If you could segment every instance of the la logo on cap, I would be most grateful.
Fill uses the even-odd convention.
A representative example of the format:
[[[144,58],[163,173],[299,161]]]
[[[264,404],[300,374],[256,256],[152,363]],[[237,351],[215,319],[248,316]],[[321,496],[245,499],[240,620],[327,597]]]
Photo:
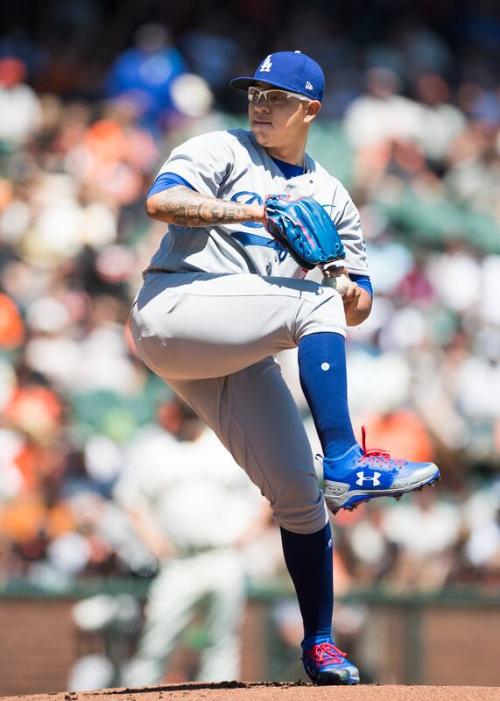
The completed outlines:
[[[259,72],[270,72],[272,67],[271,55],[268,55],[265,59],[261,65],[259,69]]]
[[[324,74],[319,64],[310,57],[298,51],[278,51],[269,54],[258,64],[253,76],[243,76],[230,80],[230,86],[236,89],[245,91],[258,81],[266,82],[279,89],[306,96],[310,100],[322,101],[324,88]]]

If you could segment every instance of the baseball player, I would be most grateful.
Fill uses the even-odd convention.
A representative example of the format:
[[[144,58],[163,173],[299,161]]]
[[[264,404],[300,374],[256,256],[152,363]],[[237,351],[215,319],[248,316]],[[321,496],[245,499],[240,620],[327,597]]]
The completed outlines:
[[[332,536],[324,500],[333,512],[385,494],[397,497],[439,479],[439,469],[432,463],[413,463],[357,444],[348,413],[345,353],[346,326],[360,324],[370,313],[372,294],[359,215],[344,187],[305,152],[308,130],[320,111],[324,85],[324,73],[316,62],[299,51],[269,54],[250,77],[235,78],[230,85],[248,93],[250,131],[239,129],[200,135],[175,148],[161,169],[147,197],[148,215],[169,225],[167,231],[145,274],[144,282],[131,311],[131,328],[140,356],[150,368],[165,380],[209,425],[269,501],[280,526],[285,560],[296,590],[304,624],[303,661],[307,674],[318,684],[358,684],[359,671],[335,645],[332,635]],[[321,491],[314,469],[312,453],[300,416],[273,356],[278,352],[297,345],[300,379],[322,445],[325,494]],[[304,279],[307,270],[319,264],[337,282],[331,270],[340,263],[348,277],[337,287]]]
[[[128,687],[159,683],[164,676],[166,664],[182,632],[190,621],[200,601],[208,598],[205,625],[208,641],[202,652],[197,677],[204,681],[221,681],[237,678],[240,672],[239,632],[245,604],[245,568],[244,553],[240,546],[249,542],[264,531],[269,520],[268,506],[212,432],[208,430],[184,403],[175,400],[164,405],[160,417],[162,427],[150,427],[139,435],[127,452],[124,471],[114,490],[114,496],[127,513],[139,538],[162,565],[149,591],[145,612],[145,623],[136,653],[125,668],[122,680]]]

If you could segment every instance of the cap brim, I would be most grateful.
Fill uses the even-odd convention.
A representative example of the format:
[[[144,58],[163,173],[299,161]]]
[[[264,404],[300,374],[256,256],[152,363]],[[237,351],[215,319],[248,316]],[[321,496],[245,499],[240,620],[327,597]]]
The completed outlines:
[[[257,78],[253,77],[242,77],[236,78],[231,80],[229,84],[232,88],[239,90],[246,91],[250,86],[254,85],[258,82],[265,83],[272,87],[288,90],[288,89],[285,85],[275,82],[269,82],[259,78]]]
[[[253,76],[254,77],[240,77],[233,79],[229,82],[229,85],[236,90],[245,91],[251,86],[256,84],[257,82],[266,83],[271,87],[273,87],[284,90],[291,90],[288,86],[278,82],[268,82],[264,80]],[[297,92],[297,94],[303,95],[311,100],[317,100],[321,101],[317,97],[313,97],[304,92]]]
[[[232,79],[229,84],[231,87],[237,90],[246,91],[250,86],[256,82],[256,79],[253,77],[237,77],[239,78]]]

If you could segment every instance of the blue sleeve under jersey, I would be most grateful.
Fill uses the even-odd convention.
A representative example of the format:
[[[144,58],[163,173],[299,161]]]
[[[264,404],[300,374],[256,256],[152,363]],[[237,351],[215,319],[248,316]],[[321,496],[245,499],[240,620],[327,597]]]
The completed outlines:
[[[180,176],[174,173],[162,173],[156,178],[147,195],[148,198],[160,192],[175,186],[182,185],[194,191],[193,187],[190,183]]]
[[[354,282],[360,287],[366,290],[370,295],[373,299],[373,290],[371,282],[370,277],[366,275],[350,273],[349,276],[353,282]]]

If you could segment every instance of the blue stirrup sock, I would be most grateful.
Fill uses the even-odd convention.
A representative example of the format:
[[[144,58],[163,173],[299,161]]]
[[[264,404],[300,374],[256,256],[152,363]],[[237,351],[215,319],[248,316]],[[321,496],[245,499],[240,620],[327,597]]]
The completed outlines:
[[[333,587],[333,548],[330,522],[324,528],[314,534],[297,534],[280,527],[285,561],[296,591],[304,626],[304,638],[301,645],[304,651],[314,644],[332,641]]]
[[[345,340],[341,334],[330,332],[322,332],[303,336],[298,345],[298,360],[301,386],[312,414],[325,457],[332,459],[341,457],[357,442],[352,428],[347,401],[347,382]]]

